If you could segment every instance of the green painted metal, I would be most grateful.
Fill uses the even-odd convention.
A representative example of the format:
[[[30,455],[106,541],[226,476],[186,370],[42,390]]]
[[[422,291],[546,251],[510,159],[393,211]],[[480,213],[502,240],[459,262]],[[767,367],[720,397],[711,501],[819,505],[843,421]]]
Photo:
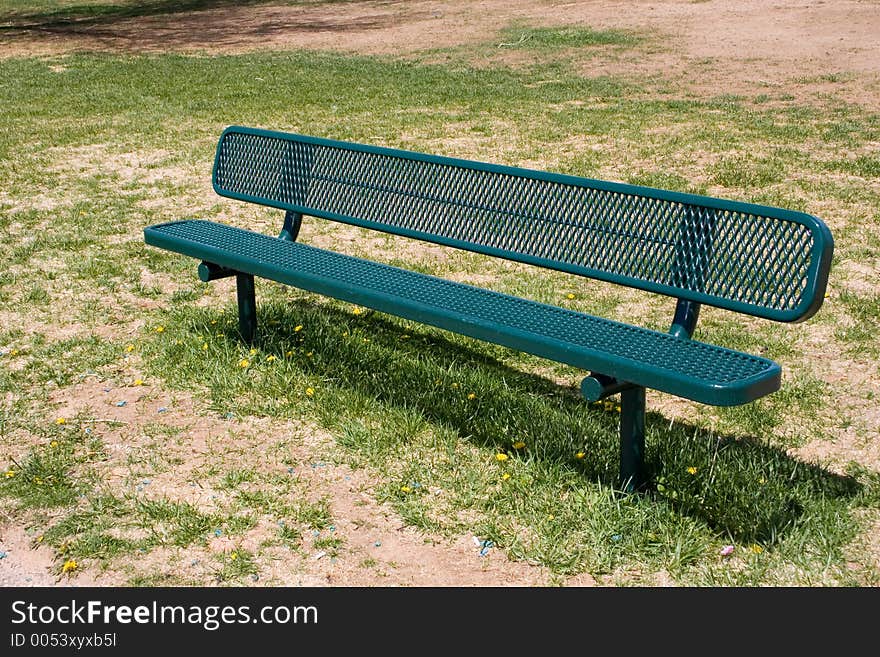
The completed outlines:
[[[646,392],[644,387],[633,387],[621,392],[621,410],[620,433],[621,444],[620,467],[620,486],[623,491],[632,492],[643,488],[647,480],[644,458],[645,448],[645,424]]]
[[[224,131],[217,148],[213,176],[214,189],[223,196],[497,256],[621,284],[690,301],[780,321],[801,321],[816,313],[823,301],[833,248],[831,233],[818,217],[789,210],[637,186],[258,129],[233,126]]]
[[[602,372],[615,379],[661,390],[708,404],[727,406],[746,403],[780,388],[780,366],[767,359],[692,340],[681,340],[674,336],[427,275],[276,238],[235,227],[199,220],[189,220],[150,226],[143,231],[148,244],[258,276],[509,347],[588,370]]]
[[[213,263],[202,261],[198,267],[198,276],[201,281],[206,283],[211,281],[233,276],[237,274],[237,272],[233,270],[221,267]]]
[[[289,241],[296,241],[301,227],[303,216],[301,213],[288,210],[285,214],[284,223],[278,238]]]
[[[697,324],[700,310],[700,304],[686,300],[679,300],[677,304],[671,327],[669,332],[676,337],[687,339],[691,338]]]
[[[631,383],[618,380],[612,377],[599,373],[592,373],[582,380],[580,387],[582,395],[588,401],[595,402],[634,386]]]
[[[237,292],[237,299],[239,318],[239,332],[243,341],[247,343],[252,343],[255,336],[257,322],[254,275],[240,272],[236,274]]]
[[[747,403],[780,388],[781,369],[770,360],[692,340],[702,303],[777,321],[803,321],[822,305],[833,249],[832,235],[820,219],[804,213],[675,192],[232,125],[223,132],[216,152],[212,181],[219,195],[286,210],[279,239],[210,221],[184,220],[145,228],[146,243],[200,259],[199,276],[203,282],[236,275],[240,336],[251,343],[257,327],[254,275],[590,370],[580,387],[589,401],[621,394],[621,488],[630,492],[645,487],[645,389],[649,387],[708,404],[724,406]],[[677,298],[676,312],[666,334],[296,243],[304,214],[315,216],[630,286]]]

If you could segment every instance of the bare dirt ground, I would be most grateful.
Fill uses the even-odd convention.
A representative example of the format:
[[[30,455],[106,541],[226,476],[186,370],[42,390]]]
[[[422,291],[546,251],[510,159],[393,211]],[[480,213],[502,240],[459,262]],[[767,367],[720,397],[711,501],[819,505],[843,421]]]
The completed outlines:
[[[816,98],[836,87],[835,76],[845,78],[849,101],[875,108],[880,106],[880,5],[877,0],[802,1],[712,0],[703,2],[650,0],[559,2],[523,0],[358,2],[296,6],[229,6],[203,11],[129,18],[102,18],[66,24],[20,24],[2,33],[0,56],[53,56],[85,51],[210,53],[293,48],[343,50],[365,54],[416,56],[431,49],[483,43],[511,24],[559,26],[567,24],[638,30],[657,37],[658,47],[583,64],[585,75],[619,74],[670,79],[692,94],[785,92],[800,98]],[[337,530],[347,546],[336,559],[307,552],[293,563],[280,559],[264,573],[259,583],[290,585],[544,585],[555,582],[544,568],[510,561],[496,550],[481,558],[470,535],[449,540],[427,536],[406,527],[390,508],[376,501],[366,474],[335,463],[304,469],[299,476],[308,495],[328,494]],[[251,420],[235,425],[206,417],[195,401],[148,388],[117,389],[113,398],[129,401],[124,408],[108,404],[100,382],[85,382],[58,400],[60,416],[80,412],[124,423],[104,436],[110,452],[105,475],[125,480],[124,453],[144,439],[144,426],[154,420],[155,407],[168,406],[166,421],[183,426],[195,462],[212,441],[227,434],[264,436],[272,429]],[[203,582],[199,556],[187,553],[185,564],[168,554],[155,554],[125,572],[83,573],[59,581],[52,551],[39,546],[32,534],[0,517],[0,585],[120,585],[134,574],[154,574],[168,567]],[[185,480],[150,483],[156,491],[200,504],[207,493],[192,475],[186,491],[173,488]],[[311,427],[286,427],[303,445],[294,456],[306,463],[313,454],[309,446],[329,439]],[[595,585],[593,578],[583,575],[559,582],[566,585]],[[205,554],[232,549],[220,539],[205,547]],[[250,540],[259,542],[260,525]]]
[[[311,499],[329,496],[334,533],[345,545],[335,557],[331,551],[308,547],[312,536],[304,536],[305,551],[273,550],[261,569],[259,584],[286,586],[338,585],[355,586],[385,585],[422,586],[537,586],[547,584],[551,575],[545,568],[509,561],[501,551],[489,549],[482,557],[470,534],[447,540],[426,535],[406,526],[390,507],[375,501],[368,475],[339,463],[317,460],[316,454],[333,439],[314,427],[293,424],[281,427],[260,419],[231,420],[208,416],[189,395],[171,395],[151,386],[108,387],[105,381],[90,379],[56,396],[58,416],[73,417],[80,413],[97,419],[92,426],[99,432],[109,454],[101,466],[101,479],[109,489],[139,494],[148,499],[174,499],[208,512],[227,492],[212,488],[200,470],[207,463],[233,468],[281,437],[287,437],[291,445],[288,456],[300,465],[292,469],[298,492]],[[0,562],[0,586],[45,586],[49,585],[102,586],[122,585],[135,576],[157,578],[165,574],[190,578],[195,582],[212,582],[211,557],[240,548],[256,552],[260,542],[278,530],[271,520],[263,519],[235,543],[222,535],[211,540],[206,548],[159,548],[133,561],[121,570],[95,574],[86,569],[72,578],[58,576],[52,549],[39,545],[38,536],[12,524],[0,525],[0,548],[6,555]],[[163,457],[181,456],[184,462],[172,470],[146,479],[135,474],[127,457],[145,449],[151,440],[145,426],[156,421],[156,408],[168,409],[161,416],[164,424],[184,429],[182,442],[167,441],[162,447]],[[267,472],[285,472],[289,467],[268,456],[259,465]],[[593,584],[589,574],[570,579],[571,584]],[[131,376],[142,376],[132,369]]]
[[[22,28],[6,32],[0,47],[0,56],[47,55],[93,50],[136,52],[244,52],[259,49],[299,48],[341,50],[369,54],[409,55],[433,49],[485,42],[503,28],[516,23],[536,26],[585,25],[597,29],[631,29],[657,36],[661,46],[606,62],[585,62],[585,74],[659,75],[678,81],[696,93],[764,93],[782,88],[797,95],[806,92],[821,93],[834,87],[828,75],[845,75],[852,102],[876,106],[880,97],[880,5],[877,0],[791,1],[769,3],[762,0],[650,0],[555,2],[522,0],[442,1],[433,0],[395,1],[374,1],[292,6],[228,6],[201,11],[128,18],[98,18],[69,23],[12,23]]]

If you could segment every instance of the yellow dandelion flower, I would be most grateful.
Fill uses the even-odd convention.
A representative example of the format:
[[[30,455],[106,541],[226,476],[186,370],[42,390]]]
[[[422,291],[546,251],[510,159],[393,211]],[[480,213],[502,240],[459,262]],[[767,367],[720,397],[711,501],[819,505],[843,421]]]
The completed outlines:
[[[460,386],[459,385],[457,382],[455,382],[451,384],[451,388],[456,389]]]
[[[356,307],[355,309],[354,307],[353,314],[355,315],[359,315],[363,314],[364,310],[361,308]]]
[[[695,475],[697,472],[697,468],[692,466],[687,468],[687,472],[692,475]]]
[[[510,457],[504,453],[496,453],[495,457],[497,461],[502,462],[506,461]]]
[[[36,542],[41,544],[44,539],[44,536],[42,535],[40,535],[36,537]]]
[[[15,356],[19,354],[19,350],[18,349],[14,349],[10,351],[10,355]]]
[[[58,425],[62,425],[66,423],[67,421],[64,417],[60,417],[56,419],[55,422]]]
[[[273,362],[276,360],[276,356],[272,355],[268,355],[266,358],[266,361],[269,362]]]
[[[309,359],[310,358],[313,356],[313,352],[311,351],[310,351],[306,353],[306,355]]]
[[[5,472],[5,477],[7,478],[11,478],[15,476],[16,474],[17,473],[13,470],[9,470]]]
[[[298,325],[294,327],[294,332],[300,332],[303,328],[303,326],[302,325]]]
[[[239,361],[239,365],[241,368],[245,368],[249,367],[250,363],[248,359],[243,359]]]
[[[548,514],[547,518],[552,521],[553,520],[555,519],[555,516],[552,514]]]
[[[305,393],[307,396],[311,397],[313,396],[315,392],[314,388],[310,387],[307,387]]]
[[[505,472],[505,473],[502,474],[501,479],[503,481],[509,480],[511,475],[510,474]]]
[[[253,348],[251,348],[249,352],[249,355],[252,356],[256,355],[258,353],[257,349]]]
[[[476,398],[476,394],[472,392],[468,394],[467,397],[469,400],[473,400]]]
[[[576,297],[575,296],[573,293],[568,293],[566,296],[567,299],[572,300]]]
[[[238,557],[238,556],[237,552],[232,552],[230,556],[231,560],[235,561]]]
[[[157,325],[154,329],[156,333],[162,333],[165,331],[165,327],[161,325]]]
[[[342,333],[342,337],[347,337],[349,336],[349,332],[347,331],[346,331]]]
[[[130,352],[134,351],[135,347],[133,344],[129,344],[125,346],[125,351],[130,353]]]
[[[410,487],[406,485],[400,487],[400,491],[404,493],[408,493],[412,491],[411,487]]]
[[[35,477],[34,480],[37,485],[42,485],[43,481],[40,477]]]
[[[55,448],[57,448],[59,444],[57,440],[54,440],[50,442],[50,447]]]
[[[525,448],[526,444],[525,442],[520,440],[521,441],[516,441],[512,446],[516,449],[521,449]]]
[[[142,379],[136,379],[133,383],[134,386],[142,386],[144,383]]]
[[[211,320],[210,324],[212,325],[216,325],[217,324],[217,320]]]
[[[757,544],[754,544],[750,546],[750,550],[755,554],[760,554],[764,551],[763,547]]]
[[[766,479],[763,477],[761,477],[758,481],[759,484],[762,485],[766,484]]]
[[[209,346],[208,343],[203,343],[202,348],[202,350],[208,350]]]
[[[579,460],[580,460],[584,459],[586,454],[582,451],[580,451],[575,454],[575,458]]]
[[[69,559],[63,564],[62,569],[63,574],[74,571],[79,567],[76,561],[72,559]]]

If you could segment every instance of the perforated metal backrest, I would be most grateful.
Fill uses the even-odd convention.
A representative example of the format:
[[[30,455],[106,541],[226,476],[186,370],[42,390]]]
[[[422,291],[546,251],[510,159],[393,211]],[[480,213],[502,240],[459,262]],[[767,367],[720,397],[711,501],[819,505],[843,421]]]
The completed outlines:
[[[616,183],[277,132],[233,126],[225,130],[218,145],[213,177],[215,192],[228,197],[512,259],[780,321],[800,321],[816,313],[823,300],[833,245],[830,232],[820,219],[799,212]]]

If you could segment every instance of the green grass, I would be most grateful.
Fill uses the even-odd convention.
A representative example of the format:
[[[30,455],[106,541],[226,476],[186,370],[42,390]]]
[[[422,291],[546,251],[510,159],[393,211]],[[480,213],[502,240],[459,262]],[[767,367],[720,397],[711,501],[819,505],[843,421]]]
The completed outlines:
[[[428,531],[449,535],[472,530],[521,558],[540,562],[565,575],[587,567],[597,575],[647,564],[689,578],[727,541],[758,559],[752,549],[766,551],[765,559],[791,559],[830,514],[849,515],[867,484],[794,459],[762,437],[781,421],[779,414],[802,396],[801,408],[814,409],[819,398],[815,382],[793,382],[769,416],[730,415],[725,419],[737,434],[721,435],[683,422],[670,428],[665,418],[649,415],[649,460],[657,487],[645,498],[621,498],[614,491],[617,464],[616,411],[585,406],[573,392],[484,356],[478,343],[374,315],[356,316],[332,303],[317,304],[307,299],[264,303],[259,310],[266,324],[252,355],[236,345],[230,317],[192,308],[173,312],[166,323],[176,327],[174,335],[161,334],[147,349],[159,373],[173,384],[202,388],[220,414],[309,417],[332,431],[356,467],[372,467],[386,482],[380,493],[409,522]],[[838,552],[852,536],[852,527],[825,547]],[[227,327],[221,337],[205,335],[211,322]],[[810,582],[809,567],[820,562],[799,557],[805,568],[802,581]],[[738,582],[756,584],[757,571],[747,570]],[[463,521],[464,509],[480,517],[474,525]],[[203,358],[205,340],[209,340],[209,361]],[[834,576],[850,581],[843,567]],[[249,366],[240,367],[241,357],[249,355]],[[817,552],[816,558],[828,558],[828,550]],[[441,496],[425,493],[439,487]]]
[[[757,158],[746,156],[725,157],[717,163],[711,175],[711,181],[722,186],[735,189],[742,188],[758,189],[782,182],[787,178],[787,171],[783,160],[775,158]]]
[[[880,355],[880,347],[876,338],[880,332],[880,293],[859,294],[845,290],[839,294],[839,300],[851,319],[837,329],[836,336],[845,344],[847,349],[857,355],[868,356],[876,360]]]
[[[633,46],[641,42],[642,38],[634,33],[618,30],[596,30],[587,26],[539,27],[520,26],[514,25],[503,30],[499,36],[500,42],[498,47],[549,50],[573,48],[586,48],[600,46]]]
[[[755,103],[733,96],[694,99],[657,80],[580,76],[558,53],[643,48],[639,36],[580,28],[512,28],[500,37],[529,50],[541,64],[518,69],[296,52],[211,57],[82,55],[0,60],[0,204],[1,310],[8,319],[0,331],[0,436],[5,473],[0,490],[17,518],[37,528],[59,555],[118,570],[141,554],[202,549],[221,536],[237,546],[211,561],[213,582],[249,584],[275,549],[344,556],[347,544],[333,532],[330,498],[317,496],[288,472],[301,466],[274,434],[293,418],[329,432],[332,445],[312,448],[322,458],[366,471],[377,495],[408,524],[438,536],[478,535],[514,558],[545,565],[559,578],[586,571],[612,584],[651,584],[667,576],[689,585],[840,585],[877,583],[879,576],[859,544],[865,516],[880,506],[880,486],[875,470],[855,463],[834,468],[791,455],[810,440],[845,440],[844,424],[869,441],[871,396],[851,396],[852,382],[827,383],[826,356],[810,357],[820,329],[829,329],[836,369],[876,361],[878,303],[872,291],[844,285],[837,262],[876,263],[880,253],[876,159],[869,149],[880,137],[879,114],[839,104]],[[225,124],[242,123],[510,164],[541,162],[541,168],[690,192],[713,193],[827,214],[836,235],[835,291],[817,317],[802,326],[772,325],[705,309],[698,338],[777,359],[787,373],[781,392],[735,410],[697,407],[658,412],[665,398],[649,394],[647,457],[654,486],[642,497],[616,493],[618,415],[614,404],[587,406],[576,393],[581,372],[501,348],[261,282],[257,291],[261,326],[254,353],[237,340],[230,289],[196,282],[193,262],[143,245],[141,229],[149,223],[196,215],[277,232],[280,216],[205,195],[217,135]],[[303,240],[325,239],[342,249],[440,275],[481,276],[494,289],[665,330],[674,304],[610,286],[456,253],[435,259],[398,241],[336,240],[328,222],[306,221]],[[89,380],[110,388],[126,385],[137,375],[159,386],[140,403],[175,407],[176,394],[201,399],[190,421],[256,417],[268,421],[268,435],[247,428],[205,448],[191,473],[190,426],[167,424],[160,414],[135,427],[74,418],[55,426],[55,404]],[[19,3],[0,17],[45,14],[40,21],[123,17],[124,3],[50,7]],[[204,503],[154,494],[136,482],[159,477],[206,492]],[[189,582],[190,574],[133,573],[130,582]],[[121,458],[105,446],[119,431],[138,448]],[[271,527],[259,548],[241,548],[264,525]],[[125,467],[122,483],[107,478],[106,462]],[[719,556],[724,544],[736,547],[730,558]],[[157,1],[142,11],[168,9]]]
[[[93,483],[87,470],[76,469],[76,466],[90,460],[92,446],[83,439],[88,437],[59,429],[45,431],[41,437],[41,444],[21,461],[13,460],[7,467],[0,485],[0,494],[16,499],[18,503],[26,507],[41,508],[63,507],[73,504],[79,496],[91,490]]]
[[[216,574],[217,583],[223,583],[239,585],[247,578],[254,578],[258,575],[259,570],[252,553],[241,548],[237,548],[227,555],[224,555],[221,561],[222,566]]]

